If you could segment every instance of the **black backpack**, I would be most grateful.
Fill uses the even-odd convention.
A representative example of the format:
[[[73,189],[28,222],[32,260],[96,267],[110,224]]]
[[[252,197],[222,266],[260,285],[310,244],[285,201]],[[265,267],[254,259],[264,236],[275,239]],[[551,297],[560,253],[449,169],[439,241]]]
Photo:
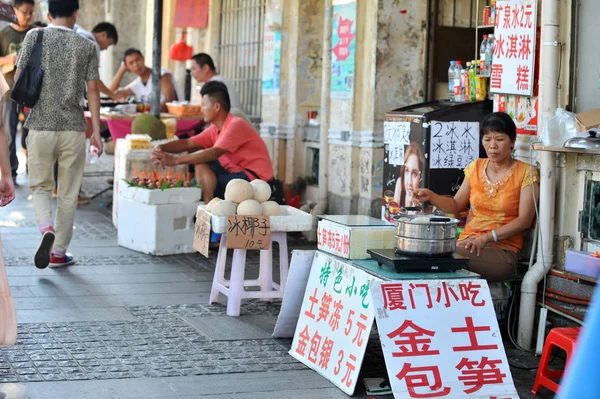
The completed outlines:
[[[40,95],[44,73],[40,66],[41,64],[42,51],[43,29],[38,29],[38,33],[36,42],[32,48],[30,57],[26,66],[20,73],[15,83],[11,93],[11,99],[22,107],[32,108],[38,100]]]

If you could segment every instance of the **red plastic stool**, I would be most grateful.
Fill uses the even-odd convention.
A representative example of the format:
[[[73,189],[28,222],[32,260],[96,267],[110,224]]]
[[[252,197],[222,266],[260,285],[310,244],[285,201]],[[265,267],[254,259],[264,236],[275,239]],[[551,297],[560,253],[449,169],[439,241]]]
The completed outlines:
[[[566,359],[567,363],[573,351],[581,328],[553,328],[547,336],[534,384],[531,392],[535,395],[539,390],[541,386],[545,387],[556,393],[560,385],[552,380],[561,378],[565,370],[549,370],[548,368],[553,346],[559,347],[565,351],[567,355]]]

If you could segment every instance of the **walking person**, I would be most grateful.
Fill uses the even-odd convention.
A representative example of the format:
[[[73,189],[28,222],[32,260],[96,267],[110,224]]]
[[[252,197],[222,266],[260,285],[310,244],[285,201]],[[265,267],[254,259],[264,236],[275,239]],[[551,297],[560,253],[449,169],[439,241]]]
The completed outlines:
[[[42,236],[33,261],[38,268],[66,266],[75,263],[73,257],[66,253],[71,240],[78,195],[82,181],[86,157],[86,123],[81,102],[86,87],[93,128],[91,144],[102,151],[99,112],[100,107],[98,62],[96,48],[92,42],[73,31],[79,7],[79,0],[48,0],[48,7],[53,23],[43,30],[41,69],[45,71],[39,99],[32,109],[24,125],[30,129],[27,141],[29,161],[29,183],[33,193],[33,205],[38,226]],[[37,29],[29,32],[25,38],[17,66],[17,75],[26,67],[33,48],[41,31]],[[55,185],[52,167],[57,160],[59,165],[56,223],[52,221],[51,192]]]
[[[5,269],[2,251],[1,240],[0,242],[0,346],[8,345],[12,345],[16,343],[17,329],[16,314],[8,283],[7,275]],[[15,194],[13,180],[11,174],[11,167],[9,158],[8,143],[7,136],[0,119],[0,207],[6,206],[15,199]],[[8,91],[9,87],[2,74],[0,74],[0,97]],[[0,103],[0,114],[2,110],[2,103]]]
[[[14,84],[14,71],[18,54],[21,48],[27,32],[32,28],[31,23],[35,6],[35,0],[14,0],[12,4],[18,20],[18,24],[12,23],[0,29],[0,66],[2,66],[2,71],[11,89]],[[10,100],[10,91],[3,96],[3,122],[8,135],[9,143],[9,152],[11,168],[11,173],[14,183],[16,183],[17,172],[19,164],[16,151],[16,139],[19,120],[19,112],[17,104]]]

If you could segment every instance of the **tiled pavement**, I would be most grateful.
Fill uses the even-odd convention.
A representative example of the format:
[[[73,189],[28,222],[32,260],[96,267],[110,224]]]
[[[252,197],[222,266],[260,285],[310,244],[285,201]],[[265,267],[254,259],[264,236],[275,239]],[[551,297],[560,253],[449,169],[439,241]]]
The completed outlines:
[[[28,188],[20,186],[16,203],[0,211],[0,224],[5,261],[19,320],[19,336],[17,346],[0,348],[0,399],[43,398],[197,398],[345,398],[345,394],[287,354],[292,340],[270,338],[279,308],[279,302],[245,301],[239,319],[225,316],[225,305],[207,305],[215,258],[205,259],[199,255],[152,257],[118,247],[116,237],[108,212],[100,204],[108,201],[108,194],[79,209],[71,249],[79,262],[71,268],[37,270],[31,263],[31,256],[37,244],[38,235],[34,222]],[[363,376],[380,376],[385,372],[380,347],[372,337],[363,366]],[[512,368],[522,398],[528,398],[534,372]],[[526,368],[534,367],[538,359],[510,351],[511,363]],[[257,257],[249,257],[248,274],[257,274]],[[355,397],[366,398],[363,387],[359,383]],[[97,186],[87,184],[84,188],[92,193]],[[296,246],[306,247],[307,243],[297,242]]]

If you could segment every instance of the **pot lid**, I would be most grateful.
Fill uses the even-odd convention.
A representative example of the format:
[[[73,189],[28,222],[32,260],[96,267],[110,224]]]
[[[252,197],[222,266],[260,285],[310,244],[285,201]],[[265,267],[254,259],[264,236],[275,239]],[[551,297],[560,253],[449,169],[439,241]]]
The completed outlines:
[[[569,139],[564,143],[564,147],[574,148],[587,149],[600,150],[600,137],[597,137],[598,131],[594,130],[589,130],[589,137],[574,137]]]
[[[457,224],[461,222],[457,219],[443,216],[433,215],[398,215],[395,219],[397,223],[405,223],[421,225],[438,224]]]

